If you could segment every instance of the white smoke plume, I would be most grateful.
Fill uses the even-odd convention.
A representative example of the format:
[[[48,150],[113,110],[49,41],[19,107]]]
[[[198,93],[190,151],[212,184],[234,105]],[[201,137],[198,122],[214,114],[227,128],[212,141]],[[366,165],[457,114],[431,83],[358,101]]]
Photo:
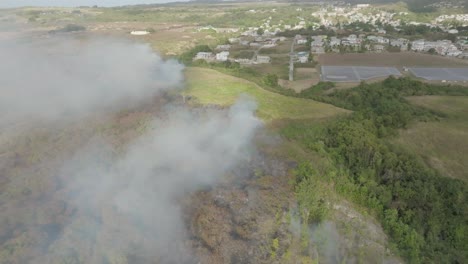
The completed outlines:
[[[185,233],[185,228],[178,199],[202,188],[211,187],[217,180],[243,162],[247,162],[252,154],[252,141],[254,134],[260,123],[254,116],[255,104],[250,101],[242,100],[231,107],[228,113],[210,112],[199,115],[179,109],[164,122],[156,122],[152,130],[140,138],[121,155],[114,159],[108,147],[98,144],[84,150],[66,165],[62,174],[63,180],[69,183],[65,190],[71,202],[77,206],[77,217],[63,232],[63,237],[52,243],[50,248],[62,253],[66,248],[79,248],[79,252],[86,252],[87,262],[95,260],[100,257],[108,257],[106,252],[90,250],[86,248],[102,248],[127,256],[132,253],[132,244],[140,248],[139,255],[143,264],[151,259],[158,260],[154,263],[195,263],[188,247],[184,244],[188,238]],[[78,230],[85,223],[93,227],[85,237]]]
[[[58,164],[52,175],[43,175],[45,170],[37,174],[34,168],[20,169],[21,162],[0,162],[0,180],[7,178],[10,182],[5,189],[0,183],[0,190],[11,190],[0,194],[0,253],[6,262],[20,263],[197,263],[191,251],[181,203],[193,192],[214,186],[221,177],[234,170],[253,154],[253,137],[261,123],[254,115],[256,104],[248,98],[242,98],[228,110],[193,110],[180,106],[168,106],[163,114],[164,118],[154,118],[149,129],[136,139],[117,148],[99,136],[94,137],[76,151],[72,158]],[[80,120],[96,113],[118,111],[129,104],[136,105],[167,89],[183,86],[183,67],[175,61],[164,61],[147,46],[114,39],[102,39],[81,41],[65,38],[35,45],[24,43],[0,43],[0,73],[0,115],[12,122],[20,120]],[[42,182],[40,188],[52,191],[36,195],[34,182]],[[9,150],[0,141],[0,156],[6,157]],[[41,162],[60,160],[58,157],[41,157]],[[38,168],[50,166],[38,164]],[[45,177],[40,181],[36,178]]]
[[[58,36],[50,40],[28,42],[12,41],[0,41],[0,73],[0,117],[7,118],[29,117],[47,119],[53,119],[87,114],[141,101],[156,95],[162,90],[169,89],[181,84],[183,77],[182,72],[183,66],[175,61],[163,61],[148,45],[132,43],[121,39],[112,39],[104,38],[88,40],[83,40]]]

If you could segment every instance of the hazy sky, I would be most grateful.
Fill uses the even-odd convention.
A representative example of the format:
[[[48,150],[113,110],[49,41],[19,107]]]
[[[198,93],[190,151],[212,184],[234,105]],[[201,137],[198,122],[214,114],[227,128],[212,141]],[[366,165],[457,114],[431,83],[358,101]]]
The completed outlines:
[[[94,5],[103,6],[115,6],[126,5],[143,4],[160,3],[175,2],[179,1],[182,2],[188,0],[0,0],[0,8],[16,7],[25,6],[86,6],[90,6]]]

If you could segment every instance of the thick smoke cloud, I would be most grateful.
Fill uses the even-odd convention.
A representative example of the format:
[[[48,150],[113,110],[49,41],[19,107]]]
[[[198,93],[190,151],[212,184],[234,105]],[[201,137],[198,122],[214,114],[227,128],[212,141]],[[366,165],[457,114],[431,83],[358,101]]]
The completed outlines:
[[[104,136],[97,134],[90,138],[88,143],[78,147],[70,143],[75,154],[68,158],[56,157],[60,152],[40,157],[40,161],[23,169],[21,158],[25,155],[20,148],[9,162],[0,163],[0,176],[12,180],[7,187],[0,185],[1,190],[12,190],[2,196],[0,223],[0,251],[7,262],[32,263],[197,263],[191,251],[190,237],[186,232],[186,217],[182,209],[193,192],[214,186],[221,177],[233,171],[254,153],[252,145],[253,137],[261,123],[254,115],[256,104],[248,98],[242,98],[228,110],[202,109],[195,110],[179,105],[166,105],[141,136],[117,146],[109,143]],[[136,106],[164,90],[183,86],[183,67],[175,61],[164,61],[146,46],[115,39],[84,40],[54,38],[50,41],[33,44],[17,43],[0,43],[1,70],[0,85],[0,114],[12,124],[29,120],[54,120],[45,124],[61,124],[65,118],[69,124],[79,120],[85,124],[88,116],[102,113],[110,115],[131,103]],[[4,158],[11,150],[0,139],[0,152]],[[39,168],[55,167],[37,172],[32,166]],[[0,122],[0,129],[10,127]],[[61,149],[60,145],[51,148]]]
[[[0,42],[0,57],[3,61],[0,65],[0,113],[2,118],[9,117],[30,117],[50,119],[56,119],[65,115],[72,116],[85,114],[135,102],[140,102],[157,94],[162,90],[171,88],[181,84],[183,66],[175,61],[163,61],[157,54],[153,53],[148,45],[131,43],[127,41],[112,39],[99,39],[83,41],[75,39],[56,37],[51,40],[43,41],[33,44],[15,41]]]
[[[230,109],[228,113],[210,112],[199,115],[180,109],[171,109],[172,114],[164,123],[156,122],[150,132],[140,138],[116,159],[110,159],[112,151],[98,143],[84,150],[66,165],[62,173],[65,182],[73,178],[65,189],[70,201],[78,207],[77,217],[63,232],[63,237],[51,244],[52,251],[61,252],[68,248],[74,248],[89,257],[87,263],[98,257],[110,258],[106,252],[115,252],[127,256],[132,254],[132,245],[136,245],[139,249],[136,254],[143,259],[141,263],[153,263],[148,261],[153,259],[157,263],[195,263],[189,247],[185,244],[188,238],[179,203],[181,198],[197,190],[211,186],[226,173],[236,168],[240,163],[248,161],[252,152],[251,144],[254,134],[260,123],[254,116],[255,104],[248,100],[241,100]],[[78,230],[84,225],[93,227],[85,237]],[[107,249],[103,252],[87,250],[90,246],[94,248]]]

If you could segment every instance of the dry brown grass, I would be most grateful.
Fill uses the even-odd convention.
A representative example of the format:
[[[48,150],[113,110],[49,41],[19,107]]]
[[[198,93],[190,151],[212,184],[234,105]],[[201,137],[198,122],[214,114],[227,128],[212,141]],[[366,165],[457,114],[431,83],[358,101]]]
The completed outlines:
[[[295,71],[294,81],[284,80],[279,80],[279,83],[282,87],[294,90],[298,93],[315,85],[320,81],[320,77],[319,74],[315,68],[296,68]]]

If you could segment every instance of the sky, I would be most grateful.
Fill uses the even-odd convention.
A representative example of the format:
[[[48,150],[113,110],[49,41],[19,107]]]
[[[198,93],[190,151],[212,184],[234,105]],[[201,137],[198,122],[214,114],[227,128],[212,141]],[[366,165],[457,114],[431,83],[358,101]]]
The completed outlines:
[[[26,6],[64,6],[68,7],[81,6],[91,6],[95,5],[102,6],[117,6],[126,5],[145,4],[160,3],[175,2],[179,1],[181,2],[187,0],[0,0],[0,8],[6,8]]]

